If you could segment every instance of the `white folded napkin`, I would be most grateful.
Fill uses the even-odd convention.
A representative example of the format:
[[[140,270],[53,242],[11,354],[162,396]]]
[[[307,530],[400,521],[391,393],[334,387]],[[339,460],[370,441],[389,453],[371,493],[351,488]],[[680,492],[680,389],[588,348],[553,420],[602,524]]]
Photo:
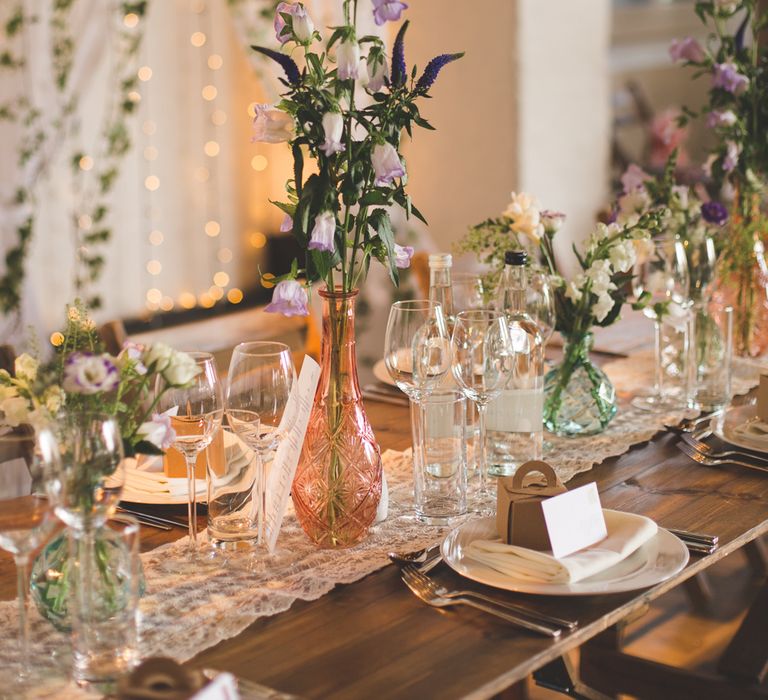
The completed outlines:
[[[755,419],[751,419],[746,422],[733,428],[733,433],[738,436],[744,437],[753,442],[760,444],[768,445],[768,423]]]
[[[188,493],[187,478],[173,478],[165,476],[164,472],[148,471],[136,468],[136,462],[132,459],[126,466],[126,474],[125,487],[131,491],[152,494],[169,494],[173,496],[183,496]],[[205,494],[207,487],[206,479],[195,479],[195,488],[198,495]]]
[[[506,544],[496,540],[477,540],[470,543],[467,549],[468,556],[521,583],[573,583],[602,572],[626,558],[657,533],[658,527],[654,521],[644,516],[603,509],[608,534],[605,539],[583,550],[558,559],[549,553]]]

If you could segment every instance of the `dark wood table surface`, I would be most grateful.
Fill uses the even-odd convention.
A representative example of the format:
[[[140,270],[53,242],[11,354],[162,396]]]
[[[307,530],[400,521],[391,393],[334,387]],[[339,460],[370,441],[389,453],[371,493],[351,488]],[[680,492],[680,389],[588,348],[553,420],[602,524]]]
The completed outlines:
[[[530,634],[464,606],[440,612],[418,601],[401,583],[396,566],[388,566],[351,585],[339,586],[315,602],[296,602],[289,611],[259,620],[238,636],[204,651],[190,662],[193,666],[221,669],[283,691],[311,698],[482,698],[494,695],[623,619],[633,616],[652,600],[768,531],[768,475],[736,467],[707,468],[694,463],[675,449],[676,436],[662,432],[652,440],[573,478],[570,487],[596,480],[604,506],[647,515],[663,526],[717,534],[721,548],[711,556],[692,555],[688,566],[676,576],[652,588],[630,593],[583,597],[543,597],[493,591],[502,598],[563,617],[579,619],[579,628],[555,641]],[[368,401],[367,408],[382,448],[405,449],[410,443],[408,409]],[[0,597],[11,600],[15,592],[12,562],[5,554],[0,559]],[[143,549],[150,549],[184,534],[181,529],[167,532],[144,528]],[[442,564],[433,573],[448,584],[468,586]]]

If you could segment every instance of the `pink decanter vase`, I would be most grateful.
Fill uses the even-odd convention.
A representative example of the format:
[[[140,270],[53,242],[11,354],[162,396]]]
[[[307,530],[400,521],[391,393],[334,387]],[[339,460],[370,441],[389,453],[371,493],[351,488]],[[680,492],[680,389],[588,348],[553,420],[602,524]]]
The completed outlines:
[[[302,451],[293,484],[292,496],[298,521],[306,533],[318,546],[325,548],[349,547],[361,541],[374,521],[381,494],[382,474],[380,451],[364,408],[357,373],[354,321],[357,290],[348,292],[320,290],[323,301],[321,356],[321,373]]]

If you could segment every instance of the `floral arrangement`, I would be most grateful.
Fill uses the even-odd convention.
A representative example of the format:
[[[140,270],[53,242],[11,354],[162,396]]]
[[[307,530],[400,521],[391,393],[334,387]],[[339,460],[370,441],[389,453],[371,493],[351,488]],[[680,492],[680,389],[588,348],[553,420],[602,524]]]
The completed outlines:
[[[686,242],[697,245],[707,236],[717,236],[728,219],[728,210],[721,202],[711,199],[703,185],[690,186],[677,183],[675,178],[676,158],[674,152],[667,162],[662,176],[651,175],[635,164],[630,165],[621,178],[623,190],[617,201],[614,213],[615,220],[621,224],[635,223],[641,215],[653,209],[661,212],[660,224],[661,230]]]
[[[35,427],[51,424],[63,413],[69,415],[92,412],[114,415],[119,422],[126,455],[142,454],[160,454],[172,444],[175,437],[170,415],[156,413],[154,409],[164,392],[170,388],[186,386],[200,370],[188,355],[160,343],[145,348],[128,343],[116,358],[105,353],[92,321],[80,304],[68,307],[66,329],[52,335],[51,340],[56,352],[53,360],[43,366],[35,357],[25,353],[16,358],[13,375],[0,369],[0,426],[12,428],[22,424],[29,424]],[[155,390],[158,377],[163,380],[159,392]]]
[[[478,261],[491,267],[491,277],[496,279],[503,266],[504,252],[515,249],[526,249],[542,260],[556,288],[556,329],[566,336],[583,335],[594,325],[607,326],[615,322],[629,293],[628,285],[638,253],[645,255],[652,246],[651,233],[659,228],[661,213],[646,207],[643,211],[608,224],[598,224],[582,252],[573,248],[582,271],[567,282],[559,272],[554,251],[555,236],[565,219],[565,214],[548,210],[541,210],[536,199],[528,193],[513,193],[511,202],[502,215],[471,227],[458,247],[459,251],[476,253]],[[634,305],[639,308],[645,302],[641,298]]]
[[[698,113],[687,108],[685,119],[702,116],[716,139],[716,145],[704,165],[704,171],[732,203],[728,235],[720,238],[719,278],[732,289],[724,289],[722,303],[732,303],[735,311],[736,346],[739,353],[758,354],[766,347],[766,335],[759,327],[764,321],[766,311],[761,300],[765,293],[758,289],[761,262],[755,260],[755,254],[762,258],[765,233],[768,224],[763,207],[765,187],[768,176],[768,142],[765,138],[768,122],[768,51],[759,38],[768,26],[768,14],[757,0],[716,0],[696,3],[695,12],[710,31],[704,44],[690,37],[672,42],[669,55],[676,62],[696,69],[695,77],[710,80],[709,101]],[[737,26],[735,32],[730,31],[729,26]],[[763,340],[756,339],[762,332]]]
[[[393,283],[398,284],[398,270],[409,266],[413,249],[396,243],[387,207],[397,204],[407,213],[425,221],[405,190],[407,178],[406,164],[399,152],[402,131],[412,135],[413,127],[434,128],[420,114],[417,102],[427,97],[442,68],[464,54],[443,54],[431,60],[420,75],[415,67],[408,73],[404,48],[408,21],[402,24],[389,57],[380,36],[359,36],[356,25],[357,0],[343,0],[344,24],[334,28],[325,41],[302,3],[281,2],[277,7],[274,22],[276,37],[283,51],[254,45],[253,49],[274,60],[283,69],[286,91],[276,105],[259,105],[254,119],[255,141],[272,143],[287,142],[293,153],[294,176],[286,185],[287,201],[273,203],[285,213],[281,231],[291,231],[306,254],[304,261],[294,261],[291,272],[277,279],[269,311],[292,315],[307,315],[307,283],[323,279],[330,290],[352,291],[360,284],[374,258],[387,267]],[[399,20],[407,4],[393,0],[373,0],[374,19],[377,25]],[[315,161],[311,174],[305,178],[305,160]],[[301,54],[303,69],[291,56]]]

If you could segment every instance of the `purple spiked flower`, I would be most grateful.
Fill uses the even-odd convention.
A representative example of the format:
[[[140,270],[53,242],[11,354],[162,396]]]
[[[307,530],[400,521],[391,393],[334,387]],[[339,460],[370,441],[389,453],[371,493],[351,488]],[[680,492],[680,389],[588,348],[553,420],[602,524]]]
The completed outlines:
[[[403,24],[398,32],[393,46],[392,63],[390,81],[393,86],[399,86],[404,85],[406,78],[407,71],[404,53],[404,36],[409,24],[407,19]]]
[[[717,225],[722,225],[728,220],[728,213],[726,207],[721,203],[717,201],[709,201],[701,204],[701,213],[705,221]]]
[[[464,54],[464,52],[451,54],[442,54],[430,60],[416,84],[415,91],[425,93],[430,89],[442,68],[449,63],[461,58]]]
[[[751,12],[747,11],[745,16],[736,33],[734,36],[734,45],[737,52],[741,52],[744,47],[744,41],[745,31],[749,23],[750,17],[750,13]]]
[[[288,82],[292,85],[297,85],[300,80],[300,73],[297,64],[288,56],[277,51],[268,48],[252,45],[252,49],[270,58],[276,62],[283,68]]]

